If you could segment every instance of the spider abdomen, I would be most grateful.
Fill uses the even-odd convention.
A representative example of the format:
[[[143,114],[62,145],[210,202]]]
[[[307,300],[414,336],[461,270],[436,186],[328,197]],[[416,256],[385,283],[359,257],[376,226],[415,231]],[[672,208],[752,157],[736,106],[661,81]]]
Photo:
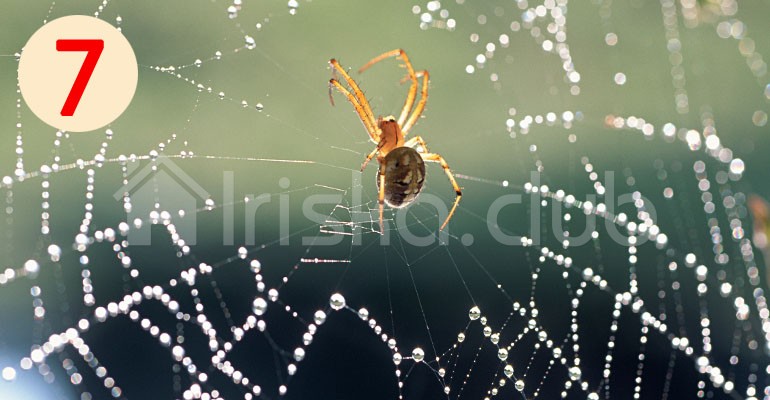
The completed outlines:
[[[392,208],[399,208],[407,206],[415,200],[423,187],[426,174],[425,164],[422,158],[418,152],[412,148],[408,147],[398,147],[388,152],[380,164],[380,168],[378,172],[377,183],[378,191],[380,184],[379,175],[384,169],[385,179],[384,201]]]

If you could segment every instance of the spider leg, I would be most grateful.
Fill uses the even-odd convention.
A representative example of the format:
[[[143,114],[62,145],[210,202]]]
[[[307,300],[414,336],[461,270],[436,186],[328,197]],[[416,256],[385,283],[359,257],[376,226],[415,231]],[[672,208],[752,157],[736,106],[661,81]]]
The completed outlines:
[[[422,114],[424,110],[427,101],[428,95],[429,74],[427,70],[417,71],[416,76],[423,78],[420,99],[411,115],[402,126],[402,131],[406,137],[407,133],[414,125]]]
[[[360,117],[369,131],[370,135],[375,143],[379,143],[379,132],[375,118],[372,109],[365,96],[357,84],[341,66],[336,59],[331,59],[329,62],[333,69],[340,74],[352,90],[352,94],[340,84],[338,80],[333,77],[330,81],[330,85],[334,85],[341,93],[343,93],[354,106]],[[357,100],[354,103],[353,99]],[[374,129],[369,129],[370,126]]]
[[[453,215],[459,203],[462,196],[462,192],[450,170],[448,165],[442,156],[436,153],[420,153],[420,154],[424,161],[438,162],[444,170],[452,185],[456,193],[456,198],[452,207],[449,213],[439,230],[443,230]],[[413,138],[423,143],[425,143],[418,137]]]
[[[380,142],[375,148],[366,158],[361,167],[361,172],[362,172],[371,160],[381,149],[385,143],[384,141],[380,141]]]
[[[408,79],[412,81],[409,91],[400,115],[398,119],[399,126],[403,126],[414,104],[418,88],[418,79],[406,53],[401,49],[397,49],[380,54],[373,58],[358,70],[359,73],[362,73],[373,65],[387,58],[394,57],[400,57],[406,67]]]
[[[384,208],[385,188],[385,177],[384,170],[381,170],[379,176],[379,183],[380,181],[378,197],[379,209],[379,216],[380,234],[382,235],[384,234],[383,215]]]
[[[422,147],[422,153],[429,153],[426,142],[420,137],[422,136],[416,136],[406,141],[403,146],[408,147],[414,148],[415,145],[418,144]]]
[[[366,113],[365,107],[358,102],[356,97],[352,94],[334,78],[333,78],[329,80],[330,94],[331,96],[331,89],[335,88],[347,98],[353,106],[359,117],[366,129],[372,141],[379,144],[379,130]]]

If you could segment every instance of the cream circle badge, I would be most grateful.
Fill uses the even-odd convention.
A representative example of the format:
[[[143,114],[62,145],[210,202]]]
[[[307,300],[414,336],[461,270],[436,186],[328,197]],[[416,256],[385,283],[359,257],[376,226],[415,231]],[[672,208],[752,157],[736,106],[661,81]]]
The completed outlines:
[[[23,98],[33,113],[44,122],[60,130],[75,132],[91,131],[110,124],[125,111],[134,95],[138,78],[138,70],[136,58],[129,42],[118,29],[106,22],[90,16],[74,15],[59,18],[44,25],[32,35],[22,50],[18,68],[19,87]]]

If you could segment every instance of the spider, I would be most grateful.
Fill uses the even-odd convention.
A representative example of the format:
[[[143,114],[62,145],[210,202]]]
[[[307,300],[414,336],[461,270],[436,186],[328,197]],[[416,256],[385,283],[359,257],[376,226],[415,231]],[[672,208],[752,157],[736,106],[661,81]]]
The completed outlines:
[[[411,81],[409,91],[398,119],[391,115],[375,119],[373,112],[365,96],[358,85],[334,58],[329,61],[334,73],[339,73],[350,88],[350,91],[335,78],[329,80],[329,97],[333,106],[332,88],[335,88],[346,97],[353,106],[372,140],[377,145],[366,158],[361,167],[362,172],[375,155],[379,164],[377,180],[379,211],[379,222],[382,235],[384,203],[393,208],[403,208],[414,202],[423,187],[426,175],[425,161],[440,163],[456,193],[454,204],[439,229],[443,230],[453,215],[462,196],[461,189],[458,185],[447,163],[439,153],[430,153],[424,140],[419,135],[405,141],[405,137],[421,115],[427,103],[429,75],[427,69],[415,72],[405,52],[400,48],[376,56],[359,69],[360,74],[375,64],[390,57],[400,58],[407,70],[407,75],[401,82]],[[415,103],[418,89],[420,85],[419,78],[423,78],[419,102]],[[421,147],[421,153],[414,149],[417,144]]]

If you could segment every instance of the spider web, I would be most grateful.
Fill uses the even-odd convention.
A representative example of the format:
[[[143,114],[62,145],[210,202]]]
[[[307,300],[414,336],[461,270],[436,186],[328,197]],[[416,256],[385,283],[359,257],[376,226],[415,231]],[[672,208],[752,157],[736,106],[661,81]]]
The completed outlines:
[[[473,5],[463,1],[342,6],[328,3],[110,2],[8,4],[2,25],[19,27],[0,43],[3,67],[0,109],[5,126],[1,195],[5,199],[0,284],[0,392],[3,398],[461,398],[757,398],[768,395],[769,316],[764,293],[767,269],[756,249],[768,251],[759,197],[770,195],[764,181],[768,89],[761,18],[768,5],[717,1],[490,2]],[[386,227],[380,235],[373,167],[361,174],[357,168],[372,146],[348,104],[328,105],[324,62],[334,56],[351,68],[396,45],[405,47],[417,69],[429,68],[433,80],[426,115],[415,128],[451,165],[466,194],[447,232],[438,233],[441,204],[450,205],[454,194],[439,168],[429,164],[427,186],[419,202],[399,211],[386,210]],[[15,65],[25,40],[45,21],[75,13],[93,14],[119,27],[134,45],[141,68],[138,94],[124,116],[100,133],[71,134],[46,128],[26,108],[16,88]],[[356,77],[379,114],[398,109],[407,89],[396,84],[403,73],[393,62]],[[181,182],[183,190],[199,193],[193,203],[182,206],[164,188]],[[124,190],[126,186],[147,188],[143,195]]]

